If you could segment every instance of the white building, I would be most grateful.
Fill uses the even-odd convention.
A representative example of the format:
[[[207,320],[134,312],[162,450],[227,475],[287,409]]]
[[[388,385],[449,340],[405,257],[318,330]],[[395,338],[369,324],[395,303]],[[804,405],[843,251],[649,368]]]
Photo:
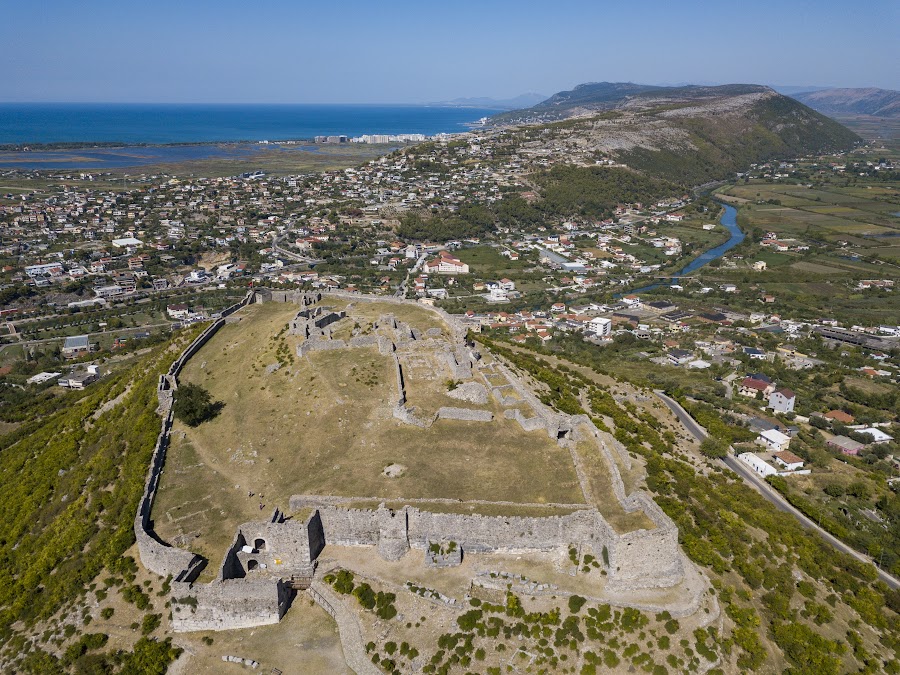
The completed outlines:
[[[738,455],[738,459],[749,465],[755,472],[764,477],[771,475],[777,475],[778,473],[777,469],[766,462],[763,459],[752,453],[746,452]]]
[[[769,449],[778,452],[786,450],[790,443],[790,437],[774,429],[762,432],[757,439],[757,443],[764,446]]]
[[[126,238],[112,239],[112,245],[116,248],[136,248],[142,246],[143,242],[133,237],[128,237]]]
[[[488,296],[488,300],[492,302],[506,302],[508,299],[508,291],[500,287],[494,287],[490,288]]]
[[[469,274],[469,266],[453,256],[446,251],[440,251],[437,258],[431,260],[425,263],[423,270],[426,273],[453,274]]]
[[[593,317],[588,323],[588,330],[598,336],[609,336],[611,333],[611,329],[612,323],[611,319],[602,317]]]
[[[786,450],[780,452],[774,453],[773,458],[778,465],[791,472],[797,471],[803,468],[804,460],[790,451]]]
[[[894,440],[892,436],[877,428],[871,427],[857,430],[857,433],[869,435],[874,440],[870,441],[874,444],[887,443]]]
[[[785,413],[793,411],[796,399],[794,392],[786,388],[782,388],[771,393],[768,398],[768,407],[777,412]]]

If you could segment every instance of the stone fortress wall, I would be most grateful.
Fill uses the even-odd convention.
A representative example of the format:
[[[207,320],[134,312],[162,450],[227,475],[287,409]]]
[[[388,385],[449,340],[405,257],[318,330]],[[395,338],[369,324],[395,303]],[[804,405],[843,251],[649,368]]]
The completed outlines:
[[[134,523],[134,531],[142,564],[149,570],[163,577],[171,576],[176,582],[188,582],[194,579],[205,566],[203,558],[187,551],[166,544],[154,533],[150,519],[152,508],[168,449],[173,418],[172,407],[174,393],[177,389],[177,378],[186,362],[224,325],[228,316],[251,302],[254,296],[251,291],[239,302],[223,311],[218,319],[205,329],[179,356],[172,364],[168,372],[160,377],[158,388],[159,413],[162,418],[162,427],[153,452],[144,491]]]
[[[330,339],[331,312],[309,308],[328,297],[345,298],[357,302],[408,304],[406,300],[341,293],[326,294],[258,289],[227,310],[184,351],[160,380],[159,393],[162,427],[134,528],[143,565],[158,575],[172,576],[173,626],[175,631],[222,630],[277,623],[289,606],[293,592],[286,578],[313,578],[317,558],[325,544],[374,547],[382,559],[398,560],[412,548],[426,550],[431,543],[456,542],[462,552],[500,552],[523,553],[573,546],[592,551],[597,560],[609,559],[607,589],[618,590],[674,586],[683,576],[677,528],[648,495],[639,491],[627,495],[607,443],[615,441],[599,433],[586,416],[564,416],[545,407],[501,362],[492,363],[487,370],[501,374],[508,383],[491,389],[496,398],[511,387],[517,397],[506,397],[508,404],[527,405],[533,413],[529,418],[519,408],[504,411],[506,417],[517,420],[526,430],[543,429],[563,446],[578,428],[590,428],[610,467],[615,494],[627,512],[642,510],[655,526],[653,530],[639,530],[619,535],[596,509],[589,506],[564,516],[512,517],[435,513],[408,506],[394,510],[382,506],[373,510],[345,508],[333,505],[337,498],[323,497],[306,520],[286,519],[276,510],[270,520],[241,524],[214,581],[208,585],[192,583],[207,561],[197,555],[165,544],[153,533],[150,512],[164,462],[172,421],[171,401],[182,366],[220,329],[230,314],[250,303],[271,301],[297,304],[301,307],[290,328],[305,339],[298,352],[302,356],[312,350],[375,346],[394,361],[398,391],[394,416],[423,427],[439,417],[489,422],[490,411],[444,407],[432,420],[419,420],[406,406],[405,376],[397,351],[438,335],[424,335],[390,315],[380,317],[376,325],[392,329],[394,339],[379,335],[356,335],[348,341]],[[465,328],[459,320],[433,307],[424,307],[442,316],[454,336],[442,359],[457,379],[471,379],[479,358],[472,346],[465,346]],[[178,599],[193,598],[187,605]]]

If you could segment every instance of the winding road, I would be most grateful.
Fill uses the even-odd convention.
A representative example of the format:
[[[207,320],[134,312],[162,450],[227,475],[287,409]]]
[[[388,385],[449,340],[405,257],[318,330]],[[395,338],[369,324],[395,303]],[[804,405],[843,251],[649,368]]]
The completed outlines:
[[[732,455],[730,455],[721,460],[723,464],[741,477],[748,485],[756,490],[779,510],[792,515],[806,528],[816,532],[828,543],[839,551],[851,555],[860,561],[874,565],[874,561],[833,536],[787,502],[781,495],[762,480],[757,477],[751,469]],[[705,429],[696,422],[683,407],[663,392],[655,389],[655,394],[676,416],[685,427],[699,442],[708,436]],[[895,590],[900,588],[900,580],[876,566],[878,576],[882,581]]]

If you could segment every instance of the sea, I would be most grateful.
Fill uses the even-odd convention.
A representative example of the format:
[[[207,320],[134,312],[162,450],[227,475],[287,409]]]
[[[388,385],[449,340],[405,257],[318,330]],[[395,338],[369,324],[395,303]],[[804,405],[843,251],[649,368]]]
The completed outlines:
[[[33,145],[67,143],[87,144],[98,143],[120,145],[125,152],[86,152],[89,148],[62,150],[36,147],[34,153],[0,152],[0,167],[29,168],[73,168],[95,164],[112,167],[218,157],[224,152],[214,144],[312,139],[316,136],[341,135],[352,137],[368,134],[418,134],[459,133],[469,129],[471,124],[498,111],[493,109],[429,105],[313,105],[111,104],[0,103],[0,144]],[[127,151],[141,146],[140,153]],[[145,145],[158,146],[148,151]]]

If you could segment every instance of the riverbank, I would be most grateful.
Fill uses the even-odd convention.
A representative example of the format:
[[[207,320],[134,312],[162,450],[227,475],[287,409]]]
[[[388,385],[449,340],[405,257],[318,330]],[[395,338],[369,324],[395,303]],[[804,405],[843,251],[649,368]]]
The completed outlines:
[[[724,254],[744,241],[745,235],[737,224],[737,208],[724,203],[718,202],[723,209],[723,213],[719,219],[719,224],[723,226],[729,231],[730,235],[727,241],[701,254],[680,270],[672,275],[668,282],[662,281],[617,294],[615,298],[623,295],[640,294],[667,285],[673,285],[680,279],[689,275],[707,265],[714,260],[721,258]]]

